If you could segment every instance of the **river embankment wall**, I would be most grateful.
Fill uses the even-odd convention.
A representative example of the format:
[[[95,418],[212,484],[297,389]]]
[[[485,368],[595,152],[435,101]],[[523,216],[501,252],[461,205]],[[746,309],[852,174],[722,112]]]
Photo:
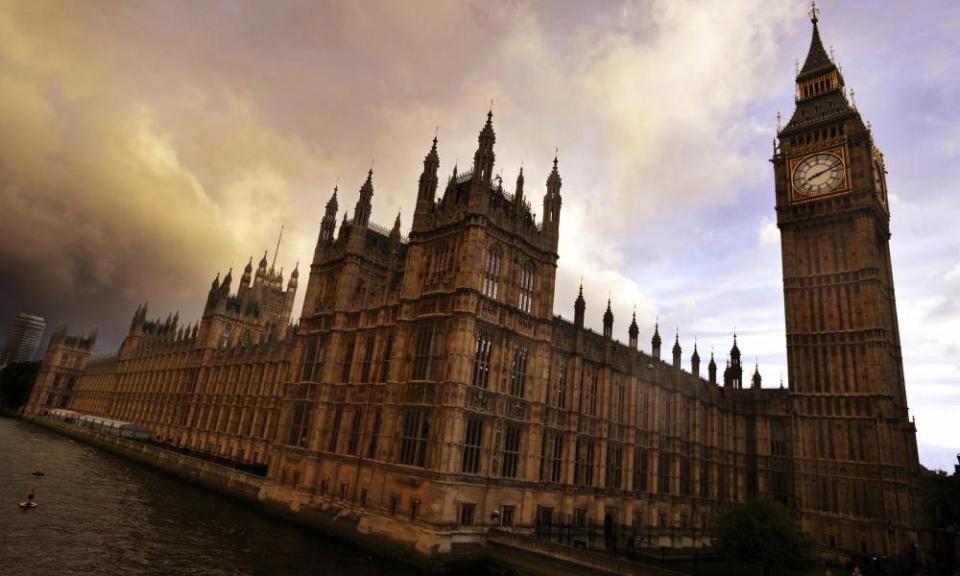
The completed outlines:
[[[640,576],[657,573],[652,568],[596,552],[566,548],[531,537],[502,530],[492,530],[480,540],[459,548],[458,552],[439,555],[409,545],[410,537],[404,537],[404,530],[411,528],[391,518],[370,517],[329,504],[312,503],[293,510],[271,499],[263,477],[199,458],[140,441],[98,432],[53,418],[36,416],[26,419],[32,423],[138,463],[151,467],[251,504],[267,514],[282,517],[300,525],[386,556],[398,559],[425,572],[446,573],[485,572],[487,567],[497,567],[496,573],[524,575],[552,575],[599,574]],[[391,531],[397,531],[396,538],[391,536]]]

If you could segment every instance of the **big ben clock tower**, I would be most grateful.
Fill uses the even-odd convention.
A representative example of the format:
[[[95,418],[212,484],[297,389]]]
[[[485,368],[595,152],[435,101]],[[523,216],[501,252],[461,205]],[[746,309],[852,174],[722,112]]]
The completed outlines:
[[[890,221],[883,156],[851,99],[847,97],[843,76],[821,43],[816,7],[811,11],[812,39],[804,64],[796,76],[796,108],[788,124],[779,131],[774,158],[777,220],[781,235],[788,364],[795,444],[795,498],[803,525],[829,553],[841,557],[903,554],[917,543],[920,509],[915,429],[908,416],[889,247]]]

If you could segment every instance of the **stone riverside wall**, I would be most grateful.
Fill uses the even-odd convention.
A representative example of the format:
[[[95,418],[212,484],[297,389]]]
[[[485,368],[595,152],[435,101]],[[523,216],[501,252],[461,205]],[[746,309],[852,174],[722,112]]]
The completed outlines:
[[[259,502],[258,496],[264,481],[262,477],[218,464],[134,440],[96,432],[56,419],[41,417],[35,417],[30,419],[34,423],[75,439],[137,462],[160,469],[187,480],[231,495],[249,502]]]
[[[415,545],[416,535],[403,533],[410,528],[407,523],[373,513],[363,513],[316,501],[304,501],[298,506],[283,505],[272,500],[262,477],[225,466],[138,441],[96,432],[60,420],[44,417],[29,418],[33,423],[85,443],[247,502],[268,513],[281,516],[335,538],[348,541],[387,556],[397,558],[431,572],[457,572],[468,565],[473,568],[489,563],[514,574],[563,576],[588,573],[595,574],[640,576],[665,573],[602,553],[567,548],[528,536],[497,530],[479,536],[474,540],[455,545],[453,553],[439,555]]]

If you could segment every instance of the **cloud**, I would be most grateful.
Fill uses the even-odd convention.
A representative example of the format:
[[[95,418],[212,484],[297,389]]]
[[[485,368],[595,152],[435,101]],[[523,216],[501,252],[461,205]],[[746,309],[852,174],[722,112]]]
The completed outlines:
[[[498,171],[509,184],[523,162],[528,195],[537,213],[554,152],[558,147],[564,197],[555,311],[569,318],[581,275],[587,302],[587,325],[599,329],[608,294],[615,314],[615,336],[623,341],[635,305],[645,344],[659,315],[665,338],[677,327],[686,357],[696,335],[702,356],[713,346],[721,363],[736,327],[745,357],[757,356],[766,383],[774,385],[785,364],[782,287],[769,152],[777,113],[793,106],[793,59],[804,55],[810,38],[804,2],[772,3],[755,0],[653,0],[584,6],[550,2],[285,3],[282,8],[251,1],[190,5],[168,2],[115,3],[94,11],[81,2],[7,1],[0,6],[0,287],[0,325],[19,311],[40,312],[52,324],[71,316],[78,328],[100,323],[103,347],[116,346],[137,303],[148,298],[154,311],[182,309],[181,318],[196,318],[213,275],[273,247],[281,225],[285,226],[278,264],[304,266],[312,253],[323,206],[339,177],[341,207],[351,211],[370,162],[374,161],[374,222],[390,224],[398,210],[409,227],[421,162],[438,125],[442,173],[469,165],[487,108],[493,98]],[[955,181],[956,125],[952,105],[959,97],[956,49],[945,22],[956,21],[960,8],[951,4],[909,10],[896,6],[864,18],[859,8],[827,2],[820,31],[843,59],[844,73],[886,156],[894,212],[892,248],[910,397],[924,442],[935,446],[944,433],[942,410],[921,400],[960,380],[954,322],[960,301],[957,266]],[[936,148],[915,145],[918,125]],[[905,26],[930,32],[917,37],[897,33]]]

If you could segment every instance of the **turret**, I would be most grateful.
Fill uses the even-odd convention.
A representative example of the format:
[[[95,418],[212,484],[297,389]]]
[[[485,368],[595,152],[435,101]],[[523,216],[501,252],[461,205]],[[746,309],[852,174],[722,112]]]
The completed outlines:
[[[730,352],[730,381],[733,388],[738,389],[742,388],[743,380],[742,378],[743,372],[741,361],[741,353],[737,343],[737,336],[734,332],[733,345]]]
[[[333,242],[336,225],[336,214],[338,210],[338,200],[337,198],[338,186],[335,186],[333,192],[326,205],[325,210],[320,229],[320,243],[329,243]]]
[[[222,294],[229,295],[232,279],[232,268],[230,268],[227,274],[224,278],[220,286],[220,290],[219,290]]]
[[[523,189],[524,185],[524,180],[523,169],[521,165],[516,182],[514,197],[514,205],[515,215],[519,216],[525,212],[524,197],[524,193]]]
[[[416,208],[414,219],[417,220],[420,215],[427,214],[433,210],[435,200],[435,196],[438,185],[438,175],[439,159],[437,151],[437,138],[434,137],[432,146],[425,158],[423,164],[423,170],[420,176]]]
[[[697,343],[695,338],[695,345],[693,353],[691,357],[691,373],[699,379],[700,375],[700,357],[698,353]]]
[[[298,268],[299,264],[297,261],[294,269],[291,274],[287,287],[287,292],[295,292],[298,284],[299,274]]]
[[[543,229],[544,237],[549,239],[551,246],[556,249],[559,237],[559,225],[562,200],[560,193],[562,182],[558,169],[558,160],[556,155],[553,164],[553,168],[546,182],[547,190],[543,200]]]
[[[575,316],[574,321],[575,327],[579,329],[583,329],[585,316],[585,301],[583,296],[582,283],[581,283],[574,307]]]
[[[752,389],[761,389],[761,376],[759,372],[758,363],[755,363],[755,371],[752,377]]]
[[[372,198],[374,190],[372,182],[372,176],[373,170],[371,168],[365,181],[360,190],[360,194],[355,207],[354,226],[366,228],[368,226],[372,208]]]
[[[252,273],[252,255],[250,259],[244,269],[240,282],[240,287],[245,289],[250,286]]]
[[[478,139],[478,147],[474,157],[473,176],[475,185],[482,184],[486,187],[490,186],[492,182],[494,163],[495,157],[494,150],[494,146],[496,138],[492,125],[492,109],[487,113],[487,120],[485,125],[479,134]]]
[[[608,297],[608,305],[606,310],[603,316],[603,336],[608,339],[612,338],[613,324],[614,317],[611,308],[611,302]]]
[[[639,331],[638,326],[636,320],[636,314],[634,310],[632,317],[632,321],[628,329],[629,341],[629,345],[631,349],[636,350],[638,347],[638,337]]]
[[[682,351],[681,347],[679,343],[679,333],[677,329],[675,339],[675,343],[672,348],[673,362],[673,367],[678,370],[681,369],[682,357]]]
[[[267,257],[267,251],[265,251],[263,257],[259,262],[256,274],[256,278],[259,280],[263,280],[267,273],[267,268],[268,264]]]
[[[655,330],[651,340],[652,348],[651,353],[654,359],[660,360],[661,355],[661,343],[662,343],[658,328],[658,320],[655,324]]]

